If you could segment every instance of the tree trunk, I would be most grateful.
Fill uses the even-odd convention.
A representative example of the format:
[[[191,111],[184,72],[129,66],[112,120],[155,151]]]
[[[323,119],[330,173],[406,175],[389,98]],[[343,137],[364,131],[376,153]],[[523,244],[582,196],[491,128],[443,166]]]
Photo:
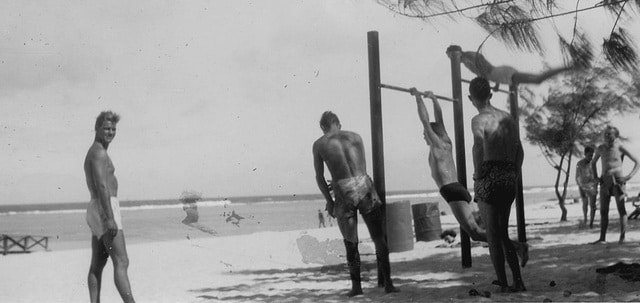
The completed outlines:
[[[567,188],[570,175],[571,168],[572,152],[573,151],[570,151],[567,160],[567,169],[565,174],[565,178],[563,186],[562,199],[563,202],[566,201]],[[565,207],[564,208],[564,203],[562,203],[562,214],[561,221],[566,221],[567,219],[567,211]]]
[[[560,221],[566,221],[567,211],[567,210],[564,203],[564,194],[561,194],[559,190],[560,180],[562,172],[562,168],[566,154],[562,154],[560,157],[560,161],[557,167],[557,172],[555,184],[555,190],[556,196],[558,200],[561,211],[562,212]]]

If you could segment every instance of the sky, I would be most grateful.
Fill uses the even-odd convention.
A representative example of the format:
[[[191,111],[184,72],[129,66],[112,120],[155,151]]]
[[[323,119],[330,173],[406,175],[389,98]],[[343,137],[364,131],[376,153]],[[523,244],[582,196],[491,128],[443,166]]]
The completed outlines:
[[[451,96],[450,62],[444,51],[450,45],[459,45],[464,50],[475,50],[487,34],[463,15],[454,22],[444,17],[427,22],[395,14],[373,1],[156,1],[125,1],[93,2],[64,0],[60,1],[5,1],[0,16],[0,155],[0,204],[80,202],[89,200],[82,165],[87,151],[94,139],[94,120],[101,110],[113,110],[121,115],[117,136],[108,151],[115,165],[121,200],[169,199],[179,197],[183,190],[196,190],[206,197],[221,197],[318,193],[311,149],[312,143],[322,135],[318,122],[323,111],[332,109],[339,117],[344,129],[359,132],[365,142],[368,165],[371,174],[371,143],[366,32],[379,31],[382,82]],[[427,163],[428,151],[412,97],[404,92],[382,91],[386,190],[436,190]],[[552,35],[545,35],[545,55],[516,52],[495,39],[488,39],[482,52],[494,65],[514,65],[521,71],[538,72],[546,66],[558,66],[563,62]],[[541,155],[539,148],[525,143],[524,186],[553,185],[555,172]],[[580,17],[593,34],[596,45],[614,21],[601,10]],[[625,144],[631,151],[640,151],[640,135],[625,131],[636,127],[638,114],[615,118],[614,122],[629,139]],[[467,168],[471,168],[470,118],[477,113],[470,103],[464,103]],[[541,32],[566,29],[572,18],[541,26]],[[443,103],[446,128],[453,133],[451,104]],[[506,96],[495,95],[493,105],[506,109]],[[463,78],[473,78],[463,66]]]

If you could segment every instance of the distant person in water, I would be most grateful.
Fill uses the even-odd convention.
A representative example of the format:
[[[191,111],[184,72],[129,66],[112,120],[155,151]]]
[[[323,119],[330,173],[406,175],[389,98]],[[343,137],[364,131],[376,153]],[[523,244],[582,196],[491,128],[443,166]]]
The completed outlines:
[[[495,284],[501,287],[501,291],[505,292],[509,291],[513,292],[526,290],[520,271],[516,249],[509,237],[508,227],[511,207],[516,195],[516,184],[523,161],[524,155],[516,123],[509,113],[493,107],[490,102],[492,96],[489,84],[486,79],[478,77],[472,80],[469,86],[469,98],[479,113],[472,118],[471,124],[474,141],[472,150],[474,167],[474,186],[475,200],[478,204],[486,232],[491,260],[497,276]],[[505,268],[505,257],[513,275],[513,286],[508,286]]]
[[[553,68],[539,74],[526,73],[518,71],[517,69],[511,66],[504,65],[500,66],[495,66],[488,62],[484,56],[478,52],[468,51],[463,51],[460,59],[463,64],[473,73],[477,76],[487,79],[488,81],[495,82],[494,90],[498,90],[500,84],[504,84],[508,85],[515,84],[540,84],[545,80],[573,68],[567,67]]]
[[[323,212],[319,209],[318,212],[318,216],[319,224],[318,228],[323,227],[323,228],[326,227],[325,222],[325,220]]]
[[[105,111],[100,113],[95,122],[95,136],[94,141],[87,153],[84,163],[84,170],[87,184],[91,198],[86,215],[86,219],[92,233],[92,255],[88,278],[88,285],[91,302],[100,302],[100,296],[102,272],[110,256],[113,263],[115,285],[121,297],[124,302],[134,302],[127,271],[129,263],[129,259],[127,254],[118,198],[118,183],[114,174],[115,168],[107,152],[108,147],[115,137],[116,133],[116,126],[120,119],[118,115],[110,111]]]
[[[591,162],[594,177],[599,180],[600,186],[600,203],[601,225],[600,238],[593,244],[602,243],[606,243],[606,234],[608,226],[608,214],[611,196],[614,196],[620,217],[620,231],[619,244],[624,243],[626,230],[627,221],[625,203],[626,196],[625,185],[638,171],[638,162],[635,156],[628,151],[618,140],[619,134],[619,130],[615,127],[611,126],[607,126],[603,133],[604,143],[598,146]],[[635,163],[633,168],[628,175],[623,174],[622,161],[625,156]],[[601,174],[598,178],[597,161],[601,159]]]
[[[347,263],[352,283],[352,288],[348,295],[350,297],[362,294],[360,268],[360,257],[358,248],[357,211],[361,213],[375,246],[379,275],[383,277],[382,281],[378,281],[378,287],[383,286],[387,293],[398,291],[393,285],[390,275],[389,251],[387,245],[385,219],[382,210],[382,203],[373,185],[371,178],[367,175],[363,141],[359,134],[349,131],[341,130],[341,125],[339,119],[333,112],[328,111],[323,113],[320,122],[320,126],[324,134],[313,143],[313,154],[316,179],[319,188],[326,200],[326,208],[330,215],[335,217],[344,240],[346,251]],[[324,164],[326,164],[332,177],[332,185],[335,196],[335,202],[330,192],[324,173]]]
[[[585,157],[576,164],[576,182],[579,188],[579,193],[582,200],[583,218],[585,225],[589,222],[589,228],[593,228],[593,223],[596,210],[596,201],[598,181],[595,177],[590,163],[593,158],[594,152],[594,148],[590,146],[585,146],[584,153]],[[587,222],[587,215],[590,207],[590,220]],[[566,209],[563,214],[563,217],[566,218]]]
[[[418,115],[423,126],[423,133],[425,141],[430,148],[428,159],[432,177],[440,190],[441,196],[447,201],[454,215],[461,227],[473,240],[487,242],[487,233],[478,223],[472,207],[470,203],[472,199],[466,187],[458,182],[458,177],[453,156],[453,151],[452,142],[448,135],[444,126],[442,115],[442,111],[438,100],[432,92],[424,92],[432,101],[435,122],[430,122],[430,118],[422,98],[422,94],[415,88],[411,88],[411,94],[415,96],[417,107]],[[528,244],[512,241],[522,259],[521,266],[525,266],[528,260]]]

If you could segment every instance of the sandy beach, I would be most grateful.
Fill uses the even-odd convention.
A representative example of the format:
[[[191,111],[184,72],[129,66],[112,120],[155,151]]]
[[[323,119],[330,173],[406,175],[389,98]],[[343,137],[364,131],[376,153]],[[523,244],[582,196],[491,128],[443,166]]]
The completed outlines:
[[[137,302],[408,302],[485,301],[542,302],[547,299],[554,301],[640,301],[640,282],[627,281],[615,273],[601,274],[595,270],[621,262],[635,263],[640,251],[640,220],[630,220],[626,244],[619,245],[617,212],[612,208],[608,238],[609,244],[601,245],[588,244],[598,238],[599,218],[593,230],[581,226],[581,204],[568,204],[569,221],[559,222],[559,209],[553,201],[526,206],[528,242],[531,246],[529,262],[523,270],[523,278],[529,291],[510,294],[497,293],[497,287],[491,285],[494,274],[488,255],[488,249],[480,243],[473,243],[472,252],[473,264],[471,268],[461,268],[460,247],[442,247],[443,241],[416,242],[413,250],[391,254],[393,279],[402,292],[388,295],[376,287],[376,269],[371,241],[363,223],[359,227],[363,265],[364,295],[348,300],[344,295],[351,285],[344,265],[344,248],[337,226],[285,231],[259,231],[248,234],[218,237],[209,235],[168,241],[128,243],[130,262],[129,274]],[[86,302],[88,298],[86,278],[91,250],[86,247],[0,256],[0,286],[3,302]],[[105,303],[121,301],[113,283],[112,265],[108,263],[103,275],[102,299]],[[451,214],[440,217],[443,229],[458,229]],[[515,239],[515,216],[513,212],[511,233]],[[482,296],[470,296],[471,289],[478,291]],[[183,226],[195,235],[197,230]]]

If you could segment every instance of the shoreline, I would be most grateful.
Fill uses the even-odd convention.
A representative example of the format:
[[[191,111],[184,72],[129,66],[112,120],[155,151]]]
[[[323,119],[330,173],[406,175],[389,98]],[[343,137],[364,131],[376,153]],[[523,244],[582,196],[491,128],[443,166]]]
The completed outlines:
[[[542,301],[546,298],[556,301],[627,301],[640,299],[639,282],[628,282],[614,275],[596,274],[595,269],[621,262],[633,263],[640,248],[640,220],[630,220],[626,244],[589,245],[599,235],[599,217],[595,229],[583,228],[579,222],[582,216],[580,204],[568,204],[568,222],[559,222],[560,211],[547,203],[527,206],[527,236],[531,247],[529,264],[522,270],[527,292],[508,294],[498,293],[491,283],[494,274],[488,255],[488,248],[474,241],[471,250],[473,263],[471,268],[461,268],[460,246],[442,246],[443,241],[414,242],[414,249],[405,252],[391,253],[392,277],[402,292],[395,294],[385,294],[377,288],[374,249],[364,224],[357,225],[361,240],[362,269],[364,296],[349,299],[344,296],[349,287],[349,278],[344,266],[344,247],[337,227],[299,229],[283,231],[259,231],[254,233],[219,237],[196,237],[144,243],[128,243],[130,263],[129,273],[135,298],[141,302],[241,302],[252,301],[275,302],[379,302],[489,301]],[[87,247],[72,250],[38,251],[28,254],[13,254],[0,257],[0,269],[11,274],[0,276],[0,284],[8,302],[77,302],[87,300],[86,275],[91,250]],[[103,274],[102,299],[107,302],[120,300],[113,282],[112,266],[109,262]],[[442,229],[457,228],[457,223],[452,215],[441,216]],[[470,289],[491,293],[491,298],[469,296]],[[617,239],[618,227],[612,221],[608,235],[610,240]],[[511,226],[510,234],[515,239],[516,230]]]

